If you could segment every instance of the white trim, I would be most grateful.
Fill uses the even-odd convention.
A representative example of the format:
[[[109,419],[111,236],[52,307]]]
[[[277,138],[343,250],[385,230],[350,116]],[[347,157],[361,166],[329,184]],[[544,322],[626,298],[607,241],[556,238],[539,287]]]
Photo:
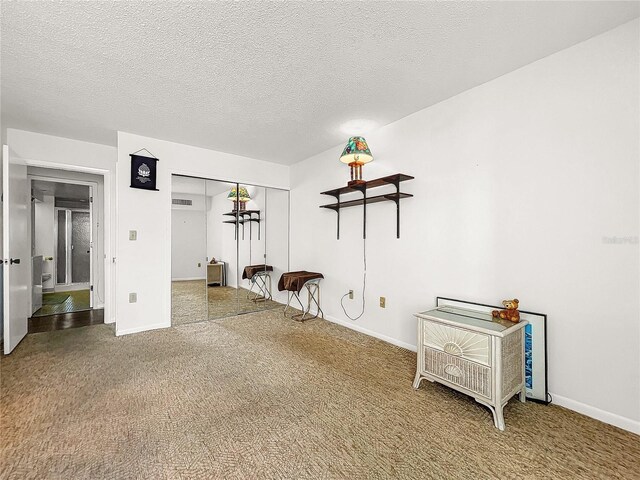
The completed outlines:
[[[151,325],[146,325],[123,330],[119,330],[116,323],[116,336],[121,336],[131,334],[138,333],[151,330],[162,329],[171,327],[171,323],[162,322],[164,323],[160,323]]]
[[[188,281],[201,280],[206,281],[206,277],[186,277],[184,278],[172,278],[171,280],[172,282],[179,281]]]
[[[362,327],[356,323],[350,322],[325,315],[324,319],[331,322],[359,332],[386,342],[399,347],[415,352],[418,350],[416,346],[376,332]],[[311,313],[316,313],[312,311]]]
[[[571,410],[589,417],[634,433],[640,435],[640,421],[614,414],[557,394],[551,393],[553,400],[552,404],[560,406]]]

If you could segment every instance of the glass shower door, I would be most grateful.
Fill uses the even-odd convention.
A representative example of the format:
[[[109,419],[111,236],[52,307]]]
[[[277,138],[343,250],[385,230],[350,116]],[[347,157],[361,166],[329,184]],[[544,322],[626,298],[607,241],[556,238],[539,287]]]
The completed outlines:
[[[56,284],[67,284],[67,210],[63,209],[58,209],[56,212],[57,216],[56,220],[57,224],[56,249]]]
[[[58,208],[56,215],[57,228],[56,243],[56,284],[61,285],[81,284],[90,283],[91,277],[91,217],[90,212]]]
[[[90,280],[90,254],[91,244],[90,233],[91,229],[90,214],[86,212],[71,211],[71,283],[88,283]]]

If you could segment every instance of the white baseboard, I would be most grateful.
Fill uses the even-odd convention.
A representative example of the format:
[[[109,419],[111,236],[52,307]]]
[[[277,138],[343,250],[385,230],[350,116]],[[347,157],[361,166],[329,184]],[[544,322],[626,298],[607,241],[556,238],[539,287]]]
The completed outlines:
[[[631,432],[640,435],[640,422],[632,419],[608,412],[600,409],[571,399],[557,394],[551,393],[553,400],[553,404],[561,406],[587,416],[603,422]]]
[[[172,282],[177,281],[187,281],[202,280],[206,280],[206,277],[188,277],[186,278],[172,278],[171,280]]]
[[[416,352],[417,350],[416,346],[379,333],[365,328],[359,325],[354,321],[347,321],[338,319],[334,317],[325,315],[324,318],[329,321],[359,332],[375,338],[377,338],[390,344]]]
[[[118,327],[116,323],[116,336],[128,335],[129,334],[138,333],[151,330],[167,328],[171,328],[171,323],[162,322],[164,323],[161,323],[150,325],[141,326],[133,328],[121,330]]]

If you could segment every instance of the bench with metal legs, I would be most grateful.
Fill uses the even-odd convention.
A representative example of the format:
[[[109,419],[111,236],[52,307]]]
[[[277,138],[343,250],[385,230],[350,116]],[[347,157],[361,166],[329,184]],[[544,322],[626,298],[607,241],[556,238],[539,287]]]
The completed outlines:
[[[306,288],[308,294],[306,310],[304,307],[300,299],[298,291],[292,291],[289,297],[287,305],[284,310],[284,315],[286,316],[287,311],[290,306],[291,299],[295,297],[301,308],[302,312],[301,314],[295,314],[291,316],[292,319],[303,322],[303,321],[316,318],[320,315],[324,320],[324,314],[320,306],[320,282],[321,278],[315,278],[309,280],[304,283],[303,288]],[[317,308],[317,313],[313,316],[309,316],[312,302],[314,303]]]

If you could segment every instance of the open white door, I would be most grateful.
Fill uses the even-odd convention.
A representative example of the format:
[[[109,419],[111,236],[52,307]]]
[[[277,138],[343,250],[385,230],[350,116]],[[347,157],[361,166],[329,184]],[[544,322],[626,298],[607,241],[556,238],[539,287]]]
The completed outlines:
[[[8,355],[12,351],[27,333],[28,304],[31,290],[30,285],[30,245],[28,231],[30,200],[30,190],[27,178],[27,166],[10,157],[8,146],[4,145],[2,152],[3,184],[3,248],[4,289],[3,293],[4,319],[4,353]]]

